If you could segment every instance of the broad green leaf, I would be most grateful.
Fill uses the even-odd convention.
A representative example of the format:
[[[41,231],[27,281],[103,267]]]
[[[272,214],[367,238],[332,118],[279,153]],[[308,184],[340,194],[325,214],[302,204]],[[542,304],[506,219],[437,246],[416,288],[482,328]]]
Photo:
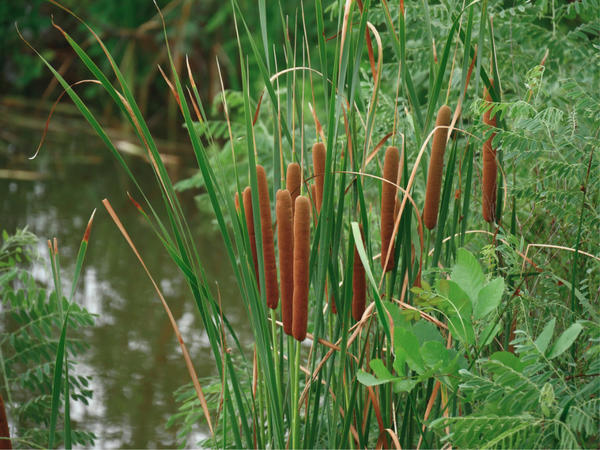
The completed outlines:
[[[360,383],[366,386],[375,386],[379,385],[384,384],[390,381],[391,380],[382,380],[378,379],[373,375],[362,370],[359,370],[357,374],[357,378]]]
[[[418,384],[418,380],[405,379],[403,380],[395,381],[393,384],[393,388],[394,392],[398,393],[399,392],[409,392]]]
[[[479,292],[484,285],[485,279],[483,272],[480,265],[475,256],[466,250],[461,248],[457,253],[457,262],[452,270],[451,280],[458,284],[463,291],[468,295],[473,305],[476,303]]]
[[[580,333],[584,327],[579,323],[573,323],[568,329],[564,331],[561,335],[555,342],[551,348],[547,359],[552,359],[560,355],[569,348],[573,344]]]
[[[443,342],[443,338],[440,333],[436,326],[430,322],[425,320],[420,320],[416,322],[412,328],[413,332],[421,345],[429,341]]]
[[[425,369],[424,363],[420,354],[418,341],[415,335],[412,331],[401,328],[396,328],[394,331],[394,346],[396,354],[403,353],[410,368],[422,374]]]
[[[511,368],[516,371],[520,373],[524,369],[525,365],[519,358],[512,353],[504,351],[500,351],[492,354],[490,357],[491,360],[496,360]]]
[[[552,337],[554,330],[556,319],[552,318],[546,325],[538,337],[535,341],[534,344],[537,348],[539,350],[540,354],[544,354]]]
[[[501,300],[505,288],[504,279],[497,277],[480,290],[477,298],[477,302],[474,307],[473,311],[475,319],[482,319],[497,308]]]
[[[448,354],[447,350],[441,342],[437,341],[430,341],[423,344],[420,349],[420,352],[423,359],[428,366],[434,368],[440,367],[446,363],[448,359]]]
[[[389,380],[393,378],[392,374],[389,371],[384,365],[382,360],[378,359],[371,360],[369,365],[378,379],[385,380]]]

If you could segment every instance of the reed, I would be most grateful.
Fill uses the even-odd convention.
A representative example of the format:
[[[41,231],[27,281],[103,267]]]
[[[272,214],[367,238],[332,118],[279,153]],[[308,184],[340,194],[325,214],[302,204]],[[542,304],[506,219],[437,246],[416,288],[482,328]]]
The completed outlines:
[[[256,240],[252,206],[252,196],[250,187],[246,187],[242,194],[242,200],[244,209],[245,219],[246,224],[248,232],[252,255],[254,268],[254,272],[257,282],[260,288],[259,281],[258,270],[258,260],[256,244]]]
[[[326,149],[324,144],[319,142],[319,143],[314,144],[312,152],[313,162],[313,166],[315,181],[315,193],[316,195],[314,200],[317,213],[320,213],[323,199],[324,179],[326,156]]]
[[[292,210],[293,215],[295,211],[295,199],[299,196],[301,191],[302,177],[301,166],[297,163],[290,163],[287,168],[286,177],[286,189],[290,194],[291,198]]]
[[[308,314],[309,270],[310,240],[310,201],[304,196],[299,196],[296,200],[296,212],[294,218],[294,236],[293,240],[294,244],[293,283],[293,337],[299,341],[303,341],[306,337]]]
[[[283,329],[286,334],[292,335],[293,295],[294,284],[293,281],[293,240],[294,236],[293,223],[292,200],[290,193],[287,189],[285,190],[278,190],[276,197],[276,213],[278,240],[280,280],[281,290],[281,302]]]
[[[365,310],[366,298],[366,281],[365,270],[359,255],[356,244],[354,246],[353,273],[352,284],[352,316],[355,321],[359,321],[362,317]],[[360,227],[361,237],[364,245],[364,238],[362,226]]]
[[[484,220],[489,223],[495,222],[496,204],[497,180],[497,171],[496,150],[493,146],[492,142],[496,134],[495,132],[483,143],[482,194],[482,212]],[[495,128],[497,124],[496,117],[491,115],[491,104],[486,110],[483,117],[483,122],[487,125]],[[489,104],[492,100],[487,88],[484,92],[485,101]]]
[[[277,271],[274,246],[274,239],[272,226],[271,211],[267,179],[265,170],[263,166],[257,164],[256,170],[258,189],[260,216],[262,234],[263,260],[265,276],[265,283],[267,306],[272,309],[277,309],[279,298],[279,291],[277,277]]]
[[[393,256],[394,252],[392,240],[392,236],[394,225],[394,212],[396,204],[396,197],[397,191],[396,184],[399,166],[399,152],[397,147],[390,146],[386,150],[384,160],[383,175],[384,181],[382,186],[381,201],[381,265],[385,272],[391,271],[394,265]],[[386,260],[388,253],[390,256],[386,266]]]
[[[448,127],[451,122],[451,110],[447,105],[443,105],[438,111],[436,122],[436,127],[442,127],[436,129],[434,133],[428,172],[425,201],[423,216],[425,226],[430,230],[436,227],[440,201],[440,196],[444,163],[444,156],[448,132]]]

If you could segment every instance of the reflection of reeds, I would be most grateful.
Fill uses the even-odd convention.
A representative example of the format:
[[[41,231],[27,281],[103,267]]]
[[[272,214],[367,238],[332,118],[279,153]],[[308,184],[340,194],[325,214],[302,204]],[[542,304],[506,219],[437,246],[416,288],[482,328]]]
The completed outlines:
[[[448,127],[451,121],[451,110],[447,105],[443,105],[438,112],[436,120],[436,127],[442,127],[436,129],[433,136],[432,148],[427,180],[424,212],[423,213],[424,223],[427,228],[431,230],[436,226],[438,216],[444,161],[444,156],[448,132]]]
[[[484,220],[491,223],[495,220],[497,181],[497,174],[496,151],[491,144],[496,133],[492,133],[490,137],[483,143],[482,194],[482,212]],[[495,114],[492,118],[491,113],[492,106],[488,105],[483,117],[483,122],[487,125],[495,128],[497,124]],[[491,97],[487,89],[484,90],[484,97],[486,102],[491,102]]]
[[[263,166],[257,164],[256,170],[258,189],[261,228],[262,232],[263,261],[264,265],[267,306],[272,309],[276,309],[278,304],[279,296],[277,277],[277,272],[275,256],[274,243],[271,215],[271,210],[266,173]]]
[[[399,163],[399,152],[397,147],[387,147],[384,159],[383,175],[384,181],[382,186],[381,203],[381,265],[385,272],[390,271],[393,267],[394,263],[393,258],[393,244],[391,241],[394,224],[394,213],[396,202],[396,196],[397,190],[396,186]],[[390,254],[387,265],[385,264],[388,253]]]
[[[313,200],[315,203],[317,213],[319,213],[322,205],[324,184],[324,177],[326,157],[326,149],[324,143],[315,143],[312,151],[313,159],[313,165],[315,180],[315,191],[316,195]]]
[[[276,214],[278,237],[279,263],[281,291],[282,319],[284,332],[289,335],[292,335],[292,325],[293,277],[293,225],[292,200],[289,190],[279,190],[276,195]]]
[[[251,188],[246,186],[242,194],[242,199],[244,210],[246,224],[248,232],[249,238],[252,254],[254,269],[254,273],[258,284],[259,284],[258,269],[258,261],[256,244],[256,240],[253,216]]]
[[[293,239],[294,245],[293,281],[294,285],[293,292],[293,335],[297,340],[302,341],[306,338],[308,313],[309,271],[310,237],[310,201],[304,196],[299,196],[296,200],[296,210],[294,218],[294,235]]]
[[[300,194],[302,180],[301,169],[300,165],[297,163],[290,163],[287,168],[286,179],[286,188],[289,193],[291,197],[292,211],[292,215],[295,211],[295,200]]]

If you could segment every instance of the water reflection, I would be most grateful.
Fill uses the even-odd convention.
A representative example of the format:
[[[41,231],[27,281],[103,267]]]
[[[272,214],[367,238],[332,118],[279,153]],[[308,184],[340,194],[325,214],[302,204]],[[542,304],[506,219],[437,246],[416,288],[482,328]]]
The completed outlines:
[[[183,279],[155,236],[126,198],[127,190],[135,196],[135,187],[94,136],[86,135],[59,135],[51,133],[40,156],[34,162],[26,159],[37,144],[38,133],[27,130],[14,130],[19,137],[17,141],[7,142],[0,140],[0,168],[39,171],[43,179],[28,181],[0,179],[0,227],[10,231],[26,225],[41,238],[40,252],[46,258],[45,238],[58,237],[66,284],[72,271],[75,255],[86,223],[93,209],[98,207],[85,265],[76,300],[98,315],[97,325],[86,338],[91,347],[80,370],[94,377],[94,401],[89,408],[72,407],[77,421],[83,422],[98,435],[97,447],[174,447],[176,429],[164,429],[167,418],[177,410],[171,393],[189,380],[180,351],[161,305],[140,265],[101,204],[103,198],[108,198],[132,237],[151,272],[161,287],[191,351],[199,377],[214,375],[215,368],[193,299]],[[212,226],[212,217],[200,217],[190,196],[182,199],[209,281],[219,283],[225,312],[235,328],[243,333],[245,325],[236,289],[220,236]],[[136,158],[126,158],[157,207],[160,202],[160,193],[154,187],[155,179],[147,164]],[[48,279],[47,268],[41,263],[34,269],[41,279]]]

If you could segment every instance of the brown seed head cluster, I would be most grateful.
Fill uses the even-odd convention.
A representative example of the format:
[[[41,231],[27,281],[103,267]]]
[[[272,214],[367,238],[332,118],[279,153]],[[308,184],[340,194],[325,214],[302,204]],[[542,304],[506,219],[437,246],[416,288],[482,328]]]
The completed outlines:
[[[258,186],[259,202],[261,223],[263,252],[266,290],[267,306],[272,309],[276,309],[278,304],[279,296],[276,262],[275,258],[274,241],[271,216],[271,210],[266,173],[263,166],[257,165],[256,170]]]
[[[293,279],[293,224],[292,201],[289,190],[278,190],[276,197],[276,212],[278,239],[279,259],[281,293],[282,315],[283,329],[286,334],[292,335],[293,291],[294,286]]]
[[[324,143],[316,143],[313,147],[312,153],[313,159],[313,167],[314,169],[316,198],[314,199],[317,212],[318,214],[321,209],[323,197],[324,182],[324,178],[326,158],[326,149]]]
[[[491,224],[495,221],[497,184],[497,171],[496,150],[493,146],[492,142],[496,133],[494,133],[483,143],[482,195],[482,212],[484,220]],[[497,125],[496,117],[491,115],[491,104],[484,114],[483,119],[484,123],[495,128]],[[491,96],[485,88],[484,94],[485,102],[492,102]]]
[[[294,220],[294,244],[293,281],[294,285],[293,292],[293,334],[296,340],[303,341],[306,337],[308,313],[309,271],[310,239],[310,204],[309,199],[303,196],[299,196],[296,201]]]
[[[385,272],[392,270],[394,263],[393,259],[394,253],[393,243],[391,242],[394,225],[394,214],[397,190],[396,186],[399,164],[399,152],[397,147],[387,147],[384,159],[383,175],[384,181],[382,185],[381,204],[381,264]],[[386,259],[389,260],[386,266]]]

